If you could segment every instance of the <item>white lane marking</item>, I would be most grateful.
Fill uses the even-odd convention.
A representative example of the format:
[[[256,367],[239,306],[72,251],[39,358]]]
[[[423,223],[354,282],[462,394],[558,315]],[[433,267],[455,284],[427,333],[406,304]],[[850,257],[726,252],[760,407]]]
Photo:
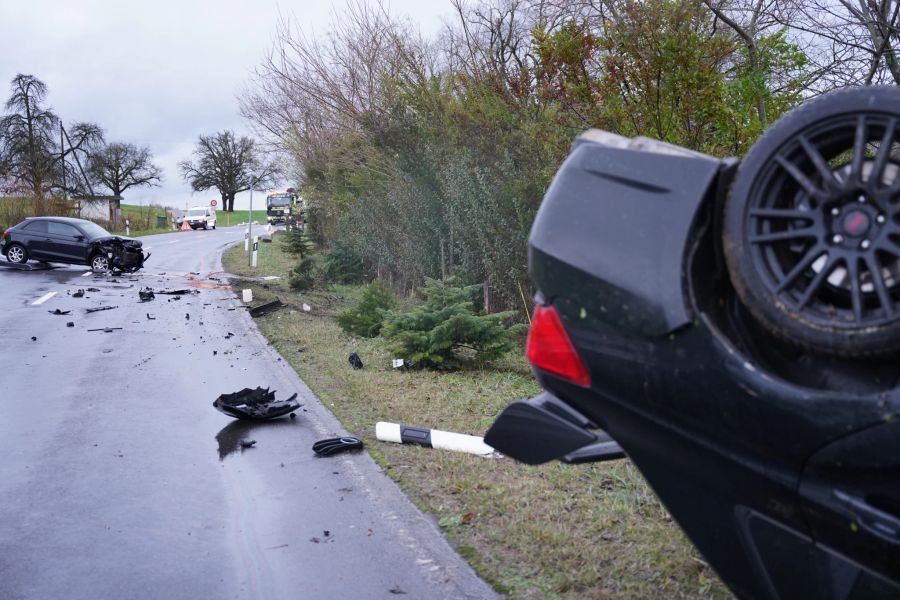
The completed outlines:
[[[49,292],[36,300],[31,304],[34,306],[41,305],[58,293],[56,292]]]
[[[94,271],[90,270],[83,273],[82,277],[88,276],[92,274],[93,272]]]
[[[177,243],[182,240],[173,240],[175,241],[164,242],[167,244],[173,244]]]

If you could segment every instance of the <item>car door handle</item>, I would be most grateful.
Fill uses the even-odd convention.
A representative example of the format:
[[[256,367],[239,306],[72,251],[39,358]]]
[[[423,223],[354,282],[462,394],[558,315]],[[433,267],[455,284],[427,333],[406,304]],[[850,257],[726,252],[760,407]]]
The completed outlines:
[[[832,494],[843,506],[847,510],[853,515],[856,522],[862,529],[892,544],[900,544],[900,519],[872,505],[864,499],[835,489]]]

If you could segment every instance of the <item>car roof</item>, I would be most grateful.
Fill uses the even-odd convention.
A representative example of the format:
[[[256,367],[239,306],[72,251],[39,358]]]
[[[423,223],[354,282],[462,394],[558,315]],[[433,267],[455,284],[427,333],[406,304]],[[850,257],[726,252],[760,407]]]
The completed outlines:
[[[26,217],[25,221],[53,220],[68,223],[75,225],[92,223],[93,222],[88,220],[79,218],[60,216],[37,216],[35,217]]]

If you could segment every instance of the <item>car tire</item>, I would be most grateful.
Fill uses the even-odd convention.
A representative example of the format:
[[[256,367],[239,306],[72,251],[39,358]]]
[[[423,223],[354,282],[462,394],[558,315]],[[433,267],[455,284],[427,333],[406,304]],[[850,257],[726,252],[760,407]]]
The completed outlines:
[[[214,223],[212,226],[213,231],[214,230],[216,229],[216,225]]]
[[[96,254],[92,256],[89,264],[92,271],[97,272],[106,272],[110,270],[110,266],[108,257],[103,254]]]
[[[203,230],[207,230],[208,228],[207,224],[204,223],[203,228]]]
[[[22,244],[14,243],[9,246],[6,252],[7,261],[18,264],[25,264],[28,260],[28,251]]]
[[[20,265],[28,262],[28,250],[21,244],[10,244],[9,248],[6,249],[6,260]]]
[[[780,119],[755,143],[737,170],[724,210],[723,246],[730,277],[738,296],[756,320],[772,334],[795,345],[824,354],[853,358],[891,354],[900,351],[900,182],[900,161],[897,157],[900,144],[900,88],[881,86],[841,90],[809,101]]]

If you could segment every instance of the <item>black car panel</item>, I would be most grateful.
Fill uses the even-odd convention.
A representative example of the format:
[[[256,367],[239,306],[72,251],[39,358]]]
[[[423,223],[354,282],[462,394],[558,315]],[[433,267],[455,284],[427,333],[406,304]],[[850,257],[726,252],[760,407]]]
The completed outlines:
[[[604,136],[590,135],[577,142],[551,185],[534,223],[529,242],[529,273],[537,288],[537,302],[553,307],[589,375],[589,387],[537,367],[534,374],[546,393],[500,414],[484,440],[505,454],[530,462],[545,460],[589,439],[596,425],[621,446],[686,533],[733,592],[744,598],[900,598],[900,368],[895,358],[872,356],[849,358],[814,352],[769,334],[749,312],[734,288],[723,261],[721,218],[736,161],[604,144]],[[575,411],[584,421],[546,411],[546,394]]]

